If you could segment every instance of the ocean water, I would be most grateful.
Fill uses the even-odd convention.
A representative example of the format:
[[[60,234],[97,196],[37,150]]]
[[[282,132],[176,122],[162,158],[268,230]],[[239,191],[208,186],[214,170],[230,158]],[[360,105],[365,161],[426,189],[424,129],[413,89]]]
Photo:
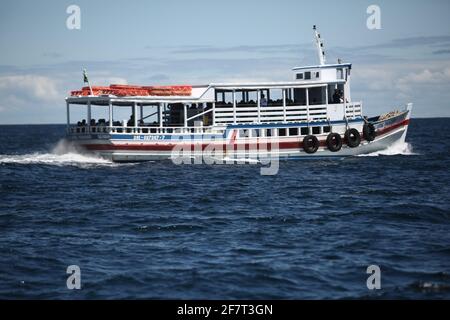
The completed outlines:
[[[133,164],[117,164],[77,153],[61,143],[65,127],[60,125],[0,126],[0,298],[71,299],[159,299],[163,298],[210,299],[312,299],[375,298],[450,299],[450,141],[446,130],[449,119],[412,119],[406,143],[376,154],[337,160],[293,161],[282,162],[276,176],[261,176],[259,165],[174,165],[170,161]],[[66,285],[68,265],[79,265],[81,272],[81,290],[69,290]],[[367,290],[368,265],[378,265],[381,270],[381,290]]]

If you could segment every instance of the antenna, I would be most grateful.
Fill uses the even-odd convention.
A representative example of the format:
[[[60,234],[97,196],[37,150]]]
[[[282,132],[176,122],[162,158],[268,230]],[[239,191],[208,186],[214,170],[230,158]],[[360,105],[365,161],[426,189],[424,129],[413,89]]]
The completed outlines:
[[[316,25],[314,25],[313,28],[315,35],[315,41],[317,49],[320,65],[325,65],[326,62],[325,53],[323,49],[324,47],[323,40],[322,42],[321,37],[317,30]]]

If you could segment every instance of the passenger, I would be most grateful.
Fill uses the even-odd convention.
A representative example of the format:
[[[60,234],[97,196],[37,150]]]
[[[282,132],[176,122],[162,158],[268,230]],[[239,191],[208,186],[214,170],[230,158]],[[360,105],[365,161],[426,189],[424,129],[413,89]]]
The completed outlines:
[[[130,118],[127,123],[127,126],[134,126],[134,115],[132,114],[131,113]]]
[[[340,96],[339,91],[340,90],[336,89],[333,95],[333,103],[338,104],[336,103],[340,103]]]
[[[260,106],[262,107],[266,107],[268,106],[268,102],[267,99],[266,99],[264,94],[261,94]]]
[[[343,103],[344,101],[344,94],[342,90],[341,89],[339,93],[340,95],[340,102]]]

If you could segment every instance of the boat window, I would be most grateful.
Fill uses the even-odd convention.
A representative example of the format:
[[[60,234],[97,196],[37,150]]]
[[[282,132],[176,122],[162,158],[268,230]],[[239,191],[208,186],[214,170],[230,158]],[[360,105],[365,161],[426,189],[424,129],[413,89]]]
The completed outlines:
[[[279,128],[278,131],[278,136],[286,136],[286,129],[284,128]]]
[[[319,79],[320,77],[320,72],[316,72],[315,75],[316,79]]]
[[[311,72],[305,72],[305,80],[310,80],[311,78]]]
[[[268,106],[282,106],[283,104],[283,90],[281,89],[269,89],[271,90],[267,90],[267,94],[266,98],[268,102]]]
[[[236,101],[236,105],[239,106],[256,106],[257,96],[257,91],[243,90],[241,91],[236,91],[235,93]]]
[[[228,92],[224,90],[217,90],[215,91],[216,97],[216,103],[225,103],[232,99],[229,97],[231,94],[231,92]]]
[[[301,130],[301,135],[308,135],[309,133],[309,128],[307,127],[302,127]]]
[[[287,88],[289,89],[285,89],[286,103],[287,106],[294,105],[293,94],[293,89],[291,88]]]
[[[249,130],[247,129],[240,129],[239,132],[239,137],[241,138],[245,138],[249,137]]]
[[[312,105],[321,105],[326,104],[326,88],[324,87],[314,87],[308,89],[309,99],[309,104]]]
[[[258,129],[251,129],[251,136],[254,137],[259,137],[260,135],[260,130]]]
[[[342,68],[338,68],[337,71],[337,79],[341,79],[345,78],[343,76],[343,70]]]
[[[272,129],[266,129],[266,135],[264,136],[268,137],[271,137],[272,135]]]
[[[294,104],[297,105],[306,105],[306,89],[304,88],[295,88],[294,91]]]
[[[329,126],[324,126],[323,128],[323,132],[326,133],[332,132],[331,131],[331,127]]]
[[[298,128],[289,128],[289,136],[297,136],[298,134]]]
[[[304,78],[304,74],[302,73],[297,73],[296,75],[296,79],[301,80]]]
[[[335,90],[336,92],[337,86],[334,84],[329,84],[328,87],[328,103],[330,104],[334,103],[334,97],[333,97],[335,94]]]
[[[315,134],[320,134],[320,127],[312,127],[312,133]]]

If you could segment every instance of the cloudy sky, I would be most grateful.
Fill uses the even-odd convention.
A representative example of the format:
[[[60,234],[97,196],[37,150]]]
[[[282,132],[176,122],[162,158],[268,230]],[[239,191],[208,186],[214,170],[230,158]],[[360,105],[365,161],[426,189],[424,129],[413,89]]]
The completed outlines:
[[[313,44],[311,25],[317,24],[324,39],[328,62],[336,62],[338,58],[353,63],[352,98],[363,102],[366,115],[374,115],[394,109],[408,102],[415,103],[414,117],[450,117],[450,0],[417,1],[411,0],[383,1],[350,0],[346,1],[256,0],[231,0],[225,1],[203,0],[180,1],[134,0],[123,1],[103,0],[41,1],[3,0],[0,15],[0,124],[31,123],[65,123],[65,97],[69,92],[82,86],[82,67],[87,68],[92,85],[106,85],[113,83],[146,84],[204,84],[209,82],[279,80],[292,79],[291,67],[318,63]],[[81,30],[71,30],[66,27],[67,7],[74,4],[81,8]],[[381,30],[369,30],[366,25],[368,5],[377,4],[381,10]]]

